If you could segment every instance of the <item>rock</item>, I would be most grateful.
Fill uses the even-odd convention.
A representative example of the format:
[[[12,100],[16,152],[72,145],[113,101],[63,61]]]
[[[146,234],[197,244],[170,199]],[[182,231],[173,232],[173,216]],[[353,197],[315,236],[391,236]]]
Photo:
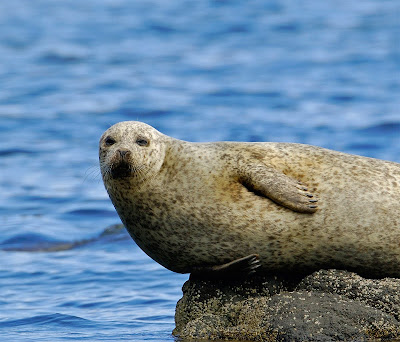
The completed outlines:
[[[207,340],[229,339],[239,341],[366,341],[372,338],[389,339],[400,337],[400,279],[392,279],[388,278],[379,280],[365,279],[354,273],[336,270],[321,270],[302,279],[291,279],[280,277],[254,277],[242,280],[206,280],[190,278],[183,286],[183,296],[177,304],[175,317],[176,325],[173,334],[182,338],[191,338]]]
[[[345,271],[333,270],[320,270],[302,280],[296,288],[308,291],[316,291],[332,293],[342,295],[350,299],[358,299],[367,304],[391,315],[400,321],[400,279],[389,278],[381,279],[369,279],[363,278],[355,273]]]

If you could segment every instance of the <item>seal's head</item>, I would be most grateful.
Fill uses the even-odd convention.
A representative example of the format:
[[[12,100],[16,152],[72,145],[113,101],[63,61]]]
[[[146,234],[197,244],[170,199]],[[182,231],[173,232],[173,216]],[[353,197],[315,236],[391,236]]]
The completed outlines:
[[[126,121],[115,124],[102,134],[99,144],[99,154],[100,166],[103,179],[106,189],[111,182],[126,181],[138,185],[154,177],[160,169],[163,163],[165,154],[165,145],[163,142],[165,136],[150,126],[142,122],[130,121]]]

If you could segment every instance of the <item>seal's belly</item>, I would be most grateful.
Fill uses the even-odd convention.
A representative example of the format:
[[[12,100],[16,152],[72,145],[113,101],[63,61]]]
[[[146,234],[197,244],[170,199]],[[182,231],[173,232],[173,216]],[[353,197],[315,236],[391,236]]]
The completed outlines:
[[[378,206],[372,192],[365,197],[373,196],[363,204],[353,198],[359,188],[349,188],[346,195],[340,199],[331,189],[340,185],[332,184],[321,186],[318,195],[321,200],[320,210],[312,215],[297,213],[278,205],[270,200],[253,193],[239,184],[234,184],[219,184],[215,186],[211,196],[209,191],[196,190],[182,195],[173,191],[148,194],[143,203],[147,203],[147,207],[138,205],[134,215],[121,215],[129,218],[125,223],[135,241],[149,256],[170,270],[182,273],[190,272],[193,267],[222,264],[253,253],[259,254],[262,266],[266,271],[292,270],[313,270],[323,267],[340,267],[357,269],[361,263],[365,265],[374,265],[379,262],[379,255],[386,249],[382,267],[393,268],[400,263],[399,249],[400,233],[400,217],[392,212],[385,215],[385,210],[394,211],[393,198],[386,202],[382,198]],[[229,186],[230,192],[224,191],[225,186]]]
[[[199,191],[188,201],[182,201],[184,198],[175,193],[175,199],[171,200],[167,195],[154,194],[142,202],[149,203],[149,206],[137,206],[133,214],[120,216],[125,218],[125,225],[136,243],[151,257],[164,266],[174,271],[185,273],[198,266],[222,264],[253,253],[260,254],[267,262],[264,266],[273,269],[293,262],[293,253],[285,253],[284,250],[300,244],[300,237],[303,241],[302,248],[308,248],[301,230],[311,229],[310,215],[297,214],[251,192],[242,186],[237,186],[237,191],[230,191],[229,194],[216,192],[214,196],[202,198]]]

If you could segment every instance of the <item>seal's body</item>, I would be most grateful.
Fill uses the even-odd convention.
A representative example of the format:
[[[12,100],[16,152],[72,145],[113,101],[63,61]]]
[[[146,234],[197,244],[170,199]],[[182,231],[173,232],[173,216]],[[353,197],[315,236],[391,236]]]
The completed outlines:
[[[338,268],[351,270],[370,277],[400,276],[400,164],[347,154],[307,145],[283,143],[247,143],[237,142],[191,143],[171,138],[140,122],[120,122],[106,131],[100,141],[100,165],[105,186],[122,221],[137,244],[152,258],[170,270],[181,273],[195,272],[228,267],[257,253],[261,272],[305,274],[322,268]]]

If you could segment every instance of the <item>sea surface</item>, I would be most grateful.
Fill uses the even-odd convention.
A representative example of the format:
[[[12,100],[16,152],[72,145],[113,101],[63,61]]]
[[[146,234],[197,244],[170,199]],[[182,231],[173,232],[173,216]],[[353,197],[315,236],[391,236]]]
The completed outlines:
[[[0,3],[0,341],[173,341],[174,311],[183,284],[189,277],[168,271],[147,257],[118,225],[120,221],[103,187],[98,164],[98,138],[110,125],[123,120],[141,120],[174,137],[192,141],[238,140],[245,141],[281,141],[313,144],[341,151],[400,162],[400,4],[398,0],[326,1],[252,0],[182,1],[83,0],[13,0]]]

